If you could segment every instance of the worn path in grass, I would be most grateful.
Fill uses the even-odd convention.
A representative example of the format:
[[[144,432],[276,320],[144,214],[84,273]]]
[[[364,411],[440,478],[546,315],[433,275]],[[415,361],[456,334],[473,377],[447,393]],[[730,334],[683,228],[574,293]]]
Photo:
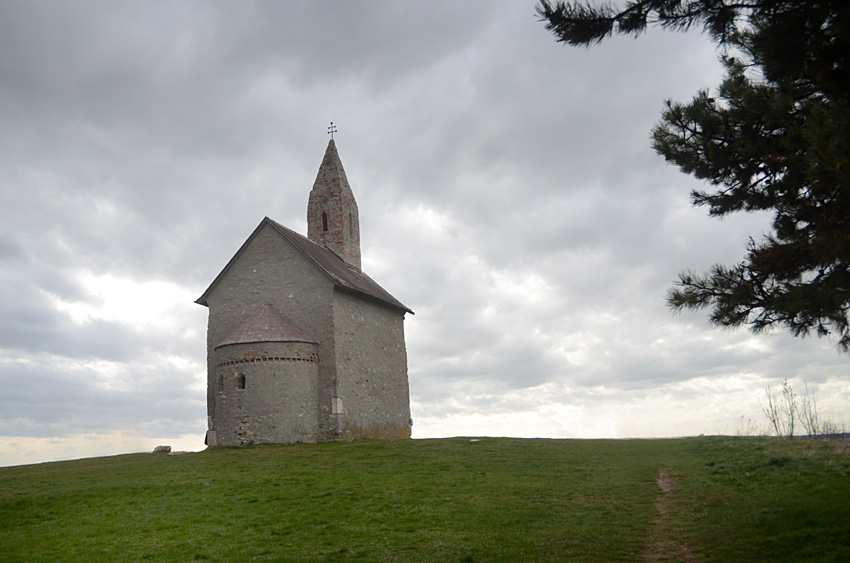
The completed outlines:
[[[644,561],[661,561],[672,560],[690,563],[699,561],[692,556],[690,547],[673,538],[674,534],[670,527],[672,518],[670,493],[676,486],[676,480],[667,468],[662,466],[657,469],[656,483],[660,491],[655,502],[655,508],[657,512],[652,533],[647,548],[642,554]]]

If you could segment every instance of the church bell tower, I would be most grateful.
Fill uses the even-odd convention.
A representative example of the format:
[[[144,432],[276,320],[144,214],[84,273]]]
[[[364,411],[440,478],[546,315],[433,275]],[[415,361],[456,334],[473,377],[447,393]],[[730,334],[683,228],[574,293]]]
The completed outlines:
[[[309,196],[307,216],[308,226],[308,239],[332,250],[348,264],[360,269],[361,265],[359,222],[358,208],[337,152],[334,140],[330,139],[317,176]]]

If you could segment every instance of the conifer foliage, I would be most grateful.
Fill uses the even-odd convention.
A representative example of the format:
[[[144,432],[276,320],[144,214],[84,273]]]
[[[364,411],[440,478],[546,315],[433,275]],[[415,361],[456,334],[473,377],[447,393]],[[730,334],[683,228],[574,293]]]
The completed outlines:
[[[726,74],[716,93],[701,91],[688,103],[667,102],[661,120],[652,131],[652,147],[684,172],[710,184],[710,190],[692,192],[693,204],[707,207],[710,215],[721,216],[738,211],[769,211],[773,216],[772,231],[758,240],[751,239],[743,262],[732,266],[716,265],[706,274],[683,272],[666,297],[673,310],[710,308],[710,322],[723,327],[747,326],[756,333],[778,325],[797,335],[835,336],[840,351],[850,351],[850,125],[850,0],[630,0],[621,11],[610,6],[540,1],[536,11],[560,42],[576,46],[590,46],[615,33],[637,36],[652,24],[678,31],[700,26],[719,47]]]

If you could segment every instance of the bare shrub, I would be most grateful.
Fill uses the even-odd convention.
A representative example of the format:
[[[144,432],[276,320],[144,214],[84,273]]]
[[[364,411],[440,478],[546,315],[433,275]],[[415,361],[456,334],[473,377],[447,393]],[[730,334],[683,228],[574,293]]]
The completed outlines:
[[[787,432],[787,437],[793,437],[798,419],[799,410],[796,396],[791,386],[786,379],[783,382],[783,401],[781,405],[782,414],[785,416]]]
[[[762,430],[756,422],[750,418],[742,415],[736,420],[735,435],[738,436],[760,436],[764,434]]]
[[[822,424],[821,431],[823,437],[830,438],[835,438],[846,439],[847,429],[847,424],[843,417],[844,416],[839,416],[838,420],[825,420]]]
[[[798,417],[799,408],[798,410],[797,398],[791,386],[786,378],[782,385],[783,388],[781,397],[773,394],[770,386],[766,387],[766,404],[762,403],[762,409],[777,436],[782,437],[793,437]]]
[[[814,438],[821,436],[822,432],[822,426],[819,415],[817,405],[817,399],[814,391],[809,389],[807,383],[805,383],[805,393],[802,399],[802,410],[800,417],[801,422],[806,431],[807,435]]]
[[[765,390],[766,404],[760,403],[765,416],[771,425],[776,435],[780,437],[784,435],[784,428],[778,399],[773,395],[770,386],[767,386]]]
[[[782,384],[782,396],[775,395],[769,385],[765,390],[765,403],[760,403],[764,413],[776,435],[780,437],[793,437],[798,425],[802,426],[809,437],[814,438],[847,439],[848,425],[841,416],[836,420],[822,420],[818,409],[816,393],[804,381],[805,393],[800,401],[795,393],[787,378]],[[739,421],[739,428],[743,422],[743,416]]]

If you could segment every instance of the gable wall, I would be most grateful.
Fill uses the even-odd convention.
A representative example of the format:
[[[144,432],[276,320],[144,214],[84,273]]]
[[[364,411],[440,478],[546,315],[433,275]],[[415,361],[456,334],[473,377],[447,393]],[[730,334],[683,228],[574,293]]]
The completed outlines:
[[[410,438],[410,415],[406,349],[404,338],[404,312],[337,290],[334,294],[334,315],[337,370],[337,394],[342,407],[338,419],[340,437],[344,439],[369,438]]]
[[[308,335],[318,342],[319,372],[318,396],[316,400],[316,415],[318,419],[319,435],[317,439],[331,439],[335,433],[330,415],[332,391],[336,382],[332,307],[333,295],[333,283],[310,261],[270,226],[266,224],[257,234],[207,297],[209,312],[207,348],[208,362],[208,415],[215,420],[216,388],[217,383],[215,346],[248,319],[258,308],[267,303],[274,305]]]

